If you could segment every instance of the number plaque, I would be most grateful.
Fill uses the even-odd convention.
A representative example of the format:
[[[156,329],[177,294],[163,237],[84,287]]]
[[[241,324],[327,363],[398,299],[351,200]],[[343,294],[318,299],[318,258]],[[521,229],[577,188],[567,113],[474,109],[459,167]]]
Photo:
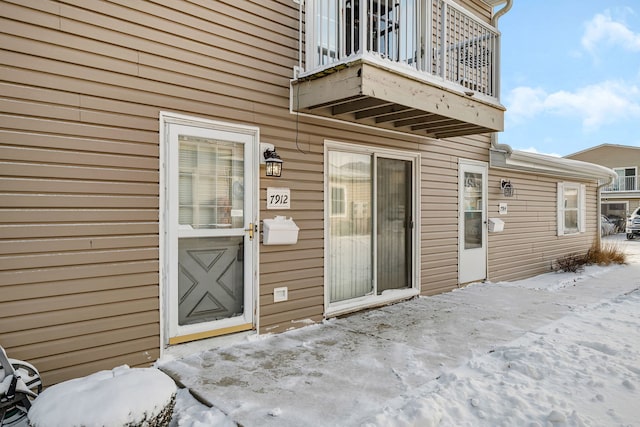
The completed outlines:
[[[290,209],[290,204],[291,200],[290,195],[290,188],[279,188],[267,187],[267,192],[266,209]]]

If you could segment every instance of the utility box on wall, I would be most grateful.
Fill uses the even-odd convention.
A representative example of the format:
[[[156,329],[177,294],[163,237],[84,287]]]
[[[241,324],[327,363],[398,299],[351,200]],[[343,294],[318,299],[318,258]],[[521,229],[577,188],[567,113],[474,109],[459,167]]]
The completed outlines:
[[[489,232],[502,232],[504,229],[504,222],[502,219],[496,218],[489,218],[488,224]]]
[[[299,227],[295,223],[292,218],[287,218],[284,216],[277,216],[273,219],[263,219],[263,245],[289,245],[297,243]]]

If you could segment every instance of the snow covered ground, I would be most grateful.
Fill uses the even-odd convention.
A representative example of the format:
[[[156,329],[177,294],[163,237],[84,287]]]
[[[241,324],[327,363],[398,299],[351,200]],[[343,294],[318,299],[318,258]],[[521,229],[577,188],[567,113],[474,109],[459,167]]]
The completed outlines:
[[[216,408],[202,407],[182,389],[172,426],[234,425],[234,420],[245,426],[361,425],[374,426],[640,426],[640,240],[626,242],[620,234],[607,240],[618,240],[629,256],[628,266],[589,267],[581,273],[550,273],[519,282],[479,284],[434,297],[422,298],[280,334],[207,351],[176,360],[161,360],[159,366],[170,372]]]
[[[551,273],[517,282],[475,284],[449,293],[417,299],[271,336],[249,337],[241,342],[173,359],[167,357],[157,362],[160,368],[178,379],[212,408],[197,402],[186,388],[179,391],[171,427],[230,426],[338,426],[539,426],[640,426],[640,240],[625,242],[623,234],[606,239],[617,241],[628,252],[628,266],[588,267],[581,273]]]

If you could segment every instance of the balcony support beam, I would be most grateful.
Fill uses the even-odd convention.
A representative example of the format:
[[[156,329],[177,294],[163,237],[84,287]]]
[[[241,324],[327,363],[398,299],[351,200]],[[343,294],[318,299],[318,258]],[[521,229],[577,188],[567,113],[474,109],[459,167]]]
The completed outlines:
[[[429,115],[429,113],[426,113],[420,110],[411,109],[407,111],[382,117],[376,118],[376,123],[395,122],[406,119],[409,119],[417,117],[425,117]]]
[[[407,106],[401,106],[397,104],[387,104],[380,107],[356,113],[356,118],[357,120],[375,117],[376,123],[384,122],[389,117],[399,113],[403,113],[407,111],[411,111],[411,108]]]
[[[337,105],[332,107],[332,111],[333,115],[337,115],[357,112],[369,110],[380,106],[381,105],[391,105],[388,103],[375,98],[364,98],[359,100],[348,103]]]

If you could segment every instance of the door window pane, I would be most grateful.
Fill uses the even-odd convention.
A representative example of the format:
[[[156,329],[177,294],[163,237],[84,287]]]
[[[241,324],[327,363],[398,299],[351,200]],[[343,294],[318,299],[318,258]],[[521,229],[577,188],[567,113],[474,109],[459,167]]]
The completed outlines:
[[[335,302],[367,295],[373,293],[372,252],[372,213],[371,209],[372,183],[372,164],[370,155],[330,151],[328,155],[330,187],[345,188],[344,197],[329,198],[329,212],[340,212],[344,203],[345,215],[329,215],[329,275],[330,301]]]
[[[377,238],[377,293],[380,294],[385,290],[411,287],[412,243],[411,228],[412,196],[412,165],[410,161],[385,158],[377,158],[376,180],[377,194],[376,200],[377,222],[376,228]]]
[[[189,226],[195,229],[216,228],[242,228],[244,223],[244,203],[243,192],[244,176],[243,171],[244,145],[239,143],[179,135],[179,224]]]
[[[482,178],[482,174],[478,173],[465,172],[464,177],[464,196],[463,200],[464,206],[464,245],[465,249],[470,249],[481,248],[483,245],[482,213],[483,207],[483,194],[482,190],[483,186]]]

